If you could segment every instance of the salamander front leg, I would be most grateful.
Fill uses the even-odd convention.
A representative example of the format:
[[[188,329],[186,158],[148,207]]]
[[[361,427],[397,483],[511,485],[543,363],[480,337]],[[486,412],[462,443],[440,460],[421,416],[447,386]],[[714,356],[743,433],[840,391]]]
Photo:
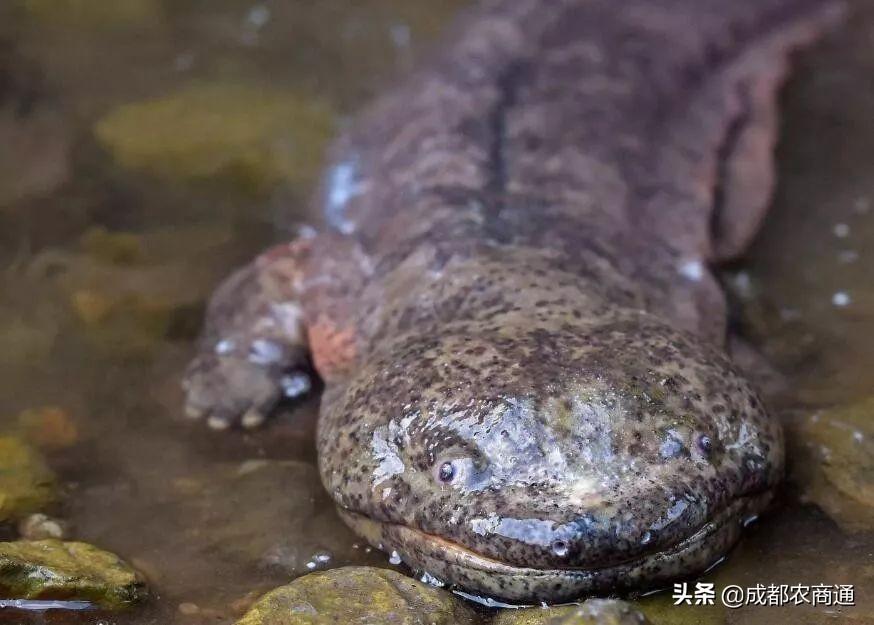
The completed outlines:
[[[313,385],[313,374],[309,357],[303,311],[298,292],[303,255],[299,246],[293,244],[274,249],[232,275],[216,291],[209,304],[204,328],[197,354],[188,367],[183,383],[186,394],[185,411],[191,418],[204,419],[213,429],[225,429],[235,425],[251,428],[261,425],[281,401],[306,395]]]

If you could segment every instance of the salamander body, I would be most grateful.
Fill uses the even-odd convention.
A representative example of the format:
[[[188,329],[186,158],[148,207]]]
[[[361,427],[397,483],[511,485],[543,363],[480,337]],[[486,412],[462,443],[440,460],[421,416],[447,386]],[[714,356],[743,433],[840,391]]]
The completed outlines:
[[[790,54],[838,16],[839,6],[818,0],[492,0],[467,12],[436,57],[367,109],[336,144],[316,205],[325,220],[320,232],[272,249],[229,278],[211,301],[201,348],[186,377],[189,413],[219,427],[260,424],[279,400],[308,388],[301,368],[309,361],[325,382],[317,438],[321,477],[345,521],[375,546],[399,555],[409,566],[467,591],[518,602],[568,600],[585,594],[654,587],[704,570],[726,554],[747,521],[764,509],[783,472],[782,431],[726,353],[726,304],[711,267],[744,251],[765,213],[773,183],[771,156],[776,134],[776,97]]]

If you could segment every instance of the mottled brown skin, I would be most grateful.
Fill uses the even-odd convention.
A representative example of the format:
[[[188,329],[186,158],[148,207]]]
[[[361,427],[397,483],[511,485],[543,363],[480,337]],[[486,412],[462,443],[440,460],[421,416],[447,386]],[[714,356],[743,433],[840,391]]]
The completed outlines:
[[[317,438],[322,479],[346,521],[374,545],[398,553],[407,564],[466,591],[518,602],[567,600],[581,595],[655,586],[698,573],[720,559],[737,539],[742,524],[762,511],[783,471],[783,446],[780,429],[726,355],[725,299],[709,267],[742,251],[755,232],[771,193],[776,94],[791,50],[810,41],[839,11],[824,0],[492,0],[465,15],[441,54],[367,111],[338,143],[318,201],[326,216],[324,232],[271,250],[221,288],[211,303],[203,346],[186,379],[189,412],[218,427],[259,424],[281,396],[301,391],[287,380],[309,357],[326,383]]]

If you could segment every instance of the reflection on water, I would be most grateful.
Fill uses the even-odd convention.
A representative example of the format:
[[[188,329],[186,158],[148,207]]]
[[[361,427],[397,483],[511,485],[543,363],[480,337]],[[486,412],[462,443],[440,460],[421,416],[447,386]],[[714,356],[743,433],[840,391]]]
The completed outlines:
[[[0,426],[34,440],[60,477],[61,502],[51,512],[66,523],[69,536],[121,553],[148,576],[158,598],[147,607],[112,619],[121,624],[231,622],[258,593],[314,569],[353,563],[387,565],[385,557],[362,547],[338,521],[318,483],[311,440],[316,401],[305,404],[266,431],[234,435],[212,433],[183,420],[177,386],[207,293],[231,268],[308,219],[303,210],[327,135],[409,63],[462,1],[408,0],[261,2],[230,0],[9,0],[0,9]],[[866,8],[850,27],[804,58],[801,73],[788,89],[777,202],[752,255],[728,277],[741,299],[741,327],[789,377],[779,402],[793,436],[813,413],[871,397],[874,378],[874,257],[874,117],[873,11]],[[713,578],[721,583],[856,583],[858,615],[874,615],[872,531],[845,534],[817,508],[800,504],[805,485],[792,482],[778,511],[759,525]],[[746,608],[730,613],[731,623],[831,622],[821,609]]]

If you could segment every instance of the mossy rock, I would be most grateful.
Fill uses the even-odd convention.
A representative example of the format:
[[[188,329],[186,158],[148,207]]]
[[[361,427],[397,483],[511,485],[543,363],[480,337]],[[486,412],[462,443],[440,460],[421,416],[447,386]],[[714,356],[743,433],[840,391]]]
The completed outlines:
[[[653,625],[725,625],[727,621],[726,607],[722,605],[717,595],[713,605],[690,605],[683,603],[676,605],[670,593],[660,593],[635,601],[635,606],[646,615]],[[722,589],[717,585],[717,593]]]
[[[80,237],[80,245],[83,251],[94,260],[109,264],[122,265],[131,265],[143,261],[144,251],[140,237],[132,233],[126,232],[111,232],[100,225],[89,229]]]
[[[492,621],[492,625],[645,625],[650,622],[631,604],[624,601],[608,599],[591,599],[579,605],[560,606],[547,608],[532,608],[516,610],[502,610]]]
[[[271,89],[219,83],[207,83],[192,86],[162,98],[120,106],[99,121],[95,128],[96,136],[122,166],[177,180],[218,179],[234,182],[246,191],[265,191],[281,182],[293,187],[309,184],[321,169],[325,144],[333,132],[334,116],[330,110],[312,99]]]
[[[55,497],[55,480],[52,473],[38,453],[18,438],[10,436],[0,436],[0,521],[12,520],[40,510],[53,501]]]
[[[475,623],[473,612],[451,593],[427,585],[393,571],[367,567],[346,567],[307,575],[287,585],[269,592],[256,602],[236,625],[324,625],[340,623],[347,625],[365,624],[396,625],[465,625]]]
[[[0,587],[7,597],[29,599],[51,598],[90,601],[101,607],[114,610],[126,607],[144,598],[147,593],[144,581],[138,573],[118,556],[82,542],[66,542],[54,539],[35,541],[20,541],[0,543]]]
[[[838,523],[846,532],[874,531],[874,395],[857,403],[816,414],[808,418],[797,428],[789,430],[797,453],[792,462],[792,477],[801,489],[803,498],[817,505]]]

